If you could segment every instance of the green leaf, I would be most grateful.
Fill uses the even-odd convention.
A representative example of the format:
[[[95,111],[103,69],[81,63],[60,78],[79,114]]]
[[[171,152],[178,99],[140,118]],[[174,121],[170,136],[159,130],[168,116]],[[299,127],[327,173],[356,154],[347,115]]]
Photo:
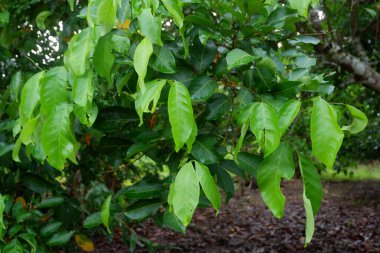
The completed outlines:
[[[52,15],[53,13],[49,11],[43,11],[39,13],[36,18],[36,24],[38,29],[45,30],[46,28],[45,21],[48,17]]]
[[[304,206],[306,213],[306,233],[305,246],[310,242],[313,236],[314,230],[314,219],[319,210],[322,200],[323,194],[323,190],[319,175],[310,158],[303,156],[299,156],[299,165],[303,181],[303,188],[304,186],[303,194]]]
[[[55,168],[59,170],[63,170],[66,159],[69,158],[71,161],[76,162],[76,154],[79,148],[79,144],[76,140],[71,128],[70,114],[72,109],[67,105],[63,105],[58,108],[46,120],[43,126],[41,138],[42,146],[44,152],[47,156],[47,161]]]
[[[5,204],[4,199],[5,199],[0,193],[0,239],[2,242],[3,236],[3,230],[6,229],[6,228],[4,224],[3,216],[4,214]]]
[[[307,18],[308,16],[308,9],[310,4],[310,0],[288,0],[291,7],[292,8],[297,10],[299,15],[304,17]]]
[[[37,243],[36,239],[34,235],[30,233],[23,233],[19,235],[18,234],[18,238],[20,238],[27,242],[31,248],[31,253],[36,253],[37,247]]]
[[[191,153],[192,152],[192,148],[197,136],[198,132],[197,126],[195,121],[194,119],[192,131],[190,136],[186,142],[187,150],[188,153]]]
[[[0,27],[4,26],[8,24],[10,19],[10,15],[9,11],[5,10],[3,11],[1,11],[0,14]]]
[[[18,102],[19,100],[19,93],[21,88],[23,84],[22,76],[22,72],[21,71],[17,71],[14,75],[12,75],[11,81],[9,85],[10,93],[10,98],[14,101]]]
[[[230,200],[234,193],[234,183],[231,176],[224,168],[220,167],[218,167],[216,171],[217,178],[217,182],[220,187],[226,192],[226,200],[224,201],[228,202]]]
[[[215,210],[219,211],[221,204],[221,198],[220,193],[216,184],[214,180],[209,171],[208,167],[196,161],[195,162],[195,168],[197,177],[200,184],[206,196],[210,201],[212,205]]]
[[[76,232],[72,231],[68,232],[69,231],[60,231],[62,232],[55,233],[46,243],[47,245],[51,247],[54,246],[58,246],[63,245],[69,242],[71,238],[74,234]]]
[[[22,182],[25,187],[30,190],[34,192],[42,194],[53,191],[54,186],[43,178],[34,174],[29,173],[25,173],[22,177]]]
[[[157,53],[156,52],[156,57],[153,62],[153,68],[159,72],[167,74],[174,74],[176,71],[176,62],[174,57],[171,51],[165,47],[161,47]]]
[[[67,0],[71,11],[74,11],[74,0]]]
[[[220,158],[214,146],[215,144],[214,139],[206,137],[204,137],[194,142],[191,153],[197,160],[203,164],[212,164],[217,162]]]
[[[33,118],[33,113],[40,101],[40,85],[43,78],[45,74],[45,72],[39,72],[28,79],[22,90],[21,100],[19,108],[20,121],[21,125],[23,125],[28,121]]]
[[[138,114],[140,118],[140,127],[143,123],[143,113],[146,112],[153,113],[156,111],[156,107],[158,102],[160,98],[162,88],[166,85],[166,80],[161,80],[157,79],[149,82],[145,84],[145,91],[143,94],[140,89],[140,91],[137,95],[137,97],[135,103],[135,107]]]
[[[289,145],[281,143],[277,150],[263,160],[260,165],[257,174],[257,181],[260,192],[262,197],[264,201],[271,211],[276,218],[280,218],[284,215],[285,198],[280,189],[281,178],[289,180],[293,177],[295,171],[292,153],[292,151]]]
[[[227,54],[226,58],[227,62],[228,70],[230,70],[237,67],[248,64],[255,60],[255,57],[240,49],[235,48]]]
[[[41,236],[46,237],[51,235],[57,231],[62,225],[63,224],[62,222],[54,221],[43,226],[40,231]]]
[[[103,223],[101,214],[100,212],[96,212],[87,217],[83,222],[83,227],[87,229],[91,229],[99,226]]]
[[[19,137],[20,141],[24,144],[27,145],[33,142],[32,138],[34,130],[35,130],[39,117],[38,115],[37,117],[32,119],[27,122],[26,123],[23,127]]]
[[[266,157],[276,150],[280,142],[280,133],[279,122],[278,117],[276,112],[272,106],[263,102],[259,103],[253,103],[252,114],[250,121],[250,129],[254,134],[260,146],[264,152],[264,156]]]
[[[128,187],[122,189],[118,192],[117,196],[121,195],[128,199],[145,199],[150,198],[159,197],[162,191],[163,191],[163,188],[162,184],[154,183],[150,183],[144,180],[143,180],[138,183]]]
[[[279,127],[281,134],[280,134],[282,137],[288,128],[292,123],[296,117],[299,112],[301,106],[301,102],[297,100],[290,100],[282,106],[279,112]]]
[[[68,103],[68,93],[66,88],[67,82],[67,73],[66,69],[62,66],[58,67],[55,67],[49,70],[45,75],[41,85],[41,89],[40,93],[41,97],[41,109],[44,115],[48,116],[53,113],[56,113],[57,108],[63,106]]]
[[[114,34],[112,34],[112,38],[111,40],[113,49],[118,53],[128,55],[130,47],[130,39],[126,36],[122,34],[116,33]]]
[[[23,253],[24,251],[24,249],[22,245],[19,240],[15,239],[13,239],[13,240],[9,242],[3,247],[2,252],[3,253]]]
[[[174,182],[174,186],[170,190],[172,197],[172,204],[174,213],[178,218],[185,226],[189,225],[191,219],[199,200],[200,190],[198,179],[191,162],[187,162],[179,171],[176,177]]]
[[[92,103],[94,91],[93,78],[93,72],[89,70],[90,71],[86,71],[84,75],[80,76],[79,77],[75,76],[73,82],[73,87],[72,94],[74,102],[78,105],[83,107],[87,105],[88,103]]]
[[[181,83],[174,81],[171,85],[169,92],[168,101],[168,107],[169,119],[172,129],[172,133],[175,144],[175,149],[177,153],[180,150],[190,137],[193,130],[194,120],[193,112],[190,95],[188,91],[185,86]]]
[[[127,207],[126,212],[123,214],[130,219],[134,220],[138,220],[143,219],[153,214],[154,213],[161,207],[162,203],[160,199],[152,199],[150,200],[139,200],[131,205]]]
[[[169,211],[170,210],[165,210],[164,217],[164,224],[169,228],[180,233],[185,234],[186,230],[186,228],[182,223],[175,215],[175,214]]]
[[[209,68],[213,61],[217,52],[217,50],[215,44],[210,40],[207,41],[205,45],[202,44],[200,40],[196,37],[194,41],[193,45],[190,49],[190,62],[199,73],[203,72],[208,68]]]
[[[182,28],[184,16],[182,10],[182,1],[178,0],[162,0],[162,2],[171,15],[172,15],[174,22],[178,27],[178,28]]]
[[[60,205],[61,204],[64,202],[64,198],[60,197],[51,197],[47,199],[36,205],[36,208],[48,208]]]
[[[254,176],[256,177],[261,161],[262,163],[262,158],[256,155],[244,152],[240,152],[237,156],[237,160],[240,168],[241,168],[246,171],[249,175]]]
[[[347,126],[343,126],[342,129],[348,131],[353,134],[356,134],[364,130],[368,123],[368,120],[365,114],[356,108],[350,105],[346,104],[346,107],[350,113],[353,118],[353,120],[351,124]]]
[[[139,44],[136,49],[135,51],[133,61],[134,59],[134,67],[136,71],[139,76],[139,80],[140,86],[141,92],[145,92],[144,80],[147,72],[147,69],[150,57],[152,55],[153,51],[153,47],[151,41],[146,38],[144,38]]]
[[[72,73],[76,76],[80,76],[85,74],[87,67],[88,59],[90,52],[93,47],[92,36],[91,28],[87,28],[83,30],[78,34],[74,35],[68,44],[68,49],[64,55],[64,60],[66,68]]]
[[[110,234],[111,232],[109,226],[110,210],[110,206],[112,198],[112,195],[109,195],[103,203],[101,209],[101,218],[104,225],[107,229]]]
[[[190,93],[192,101],[205,101],[209,99],[213,94],[214,92],[218,87],[218,85],[216,81],[212,79],[205,75],[203,75],[193,79],[188,88]]]
[[[100,27],[102,34],[103,35],[111,31],[115,23],[116,19],[116,7],[114,4],[115,0],[101,0],[97,8],[97,24],[101,26]]]
[[[228,97],[224,94],[223,94],[218,93],[213,95],[207,104],[207,111],[208,113],[206,119],[209,120],[217,120],[225,116],[227,116],[226,115],[230,108],[230,102]]]
[[[321,98],[318,98],[314,100],[312,111],[311,120],[311,126],[310,124],[311,131],[312,151],[316,158],[327,166],[327,168],[332,169],[336,156],[341,145],[344,137],[343,131],[339,126],[337,122],[337,118],[334,110],[331,105]]]
[[[96,46],[93,57],[93,62],[95,69],[95,70],[98,75],[107,79],[109,84],[111,84],[112,83],[111,78],[111,69],[114,62],[114,55],[112,52],[112,48],[113,48],[111,39],[112,39],[111,35],[107,35],[100,38]]]
[[[92,126],[96,119],[98,114],[98,108],[96,104],[94,103],[90,103],[83,107],[75,104],[74,107],[74,113],[81,123],[90,127]]]
[[[146,9],[143,9],[138,17],[138,19],[141,31],[143,35],[147,38],[154,44],[156,44],[162,46],[163,44],[161,38],[161,32],[162,26],[161,21],[161,17],[156,17],[152,15],[151,10],[150,8]]]

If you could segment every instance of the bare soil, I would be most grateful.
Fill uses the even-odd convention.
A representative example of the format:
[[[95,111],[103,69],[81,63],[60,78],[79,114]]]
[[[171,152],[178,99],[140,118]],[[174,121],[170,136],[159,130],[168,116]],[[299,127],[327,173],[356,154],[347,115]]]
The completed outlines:
[[[297,252],[380,252],[380,181],[338,182],[324,182],[324,199],[319,213],[316,219],[315,233],[312,243],[304,249],[304,239],[305,217],[302,199],[302,182],[297,179],[284,183],[282,188],[287,199],[284,219],[277,220],[265,206],[257,189],[245,189],[243,194],[236,193],[228,204],[224,204],[218,216],[215,217],[215,212],[210,208],[197,210],[192,223],[188,228],[186,236],[168,229],[162,230],[149,220],[135,229],[139,235],[145,236],[154,242],[164,246],[159,252],[215,252],[219,253],[230,252],[266,252],[270,253]],[[95,244],[99,247],[95,252],[108,253],[120,253],[129,252],[129,246],[123,244],[120,239],[108,243],[103,240]],[[148,250],[139,248],[136,252],[145,252]]]

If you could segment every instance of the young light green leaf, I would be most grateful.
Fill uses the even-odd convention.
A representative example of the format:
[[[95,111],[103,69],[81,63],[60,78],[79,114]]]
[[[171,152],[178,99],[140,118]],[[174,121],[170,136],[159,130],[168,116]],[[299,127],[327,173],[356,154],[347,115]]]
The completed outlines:
[[[45,72],[40,72],[34,75],[27,81],[22,90],[21,100],[19,108],[20,121],[21,125],[23,125],[32,118],[33,118],[33,113],[40,101],[40,85],[43,78],[45,74]]]
[[[198,179],[192,164],[188,161],[179,171],[174,182],[174,186],[170,190],[170,194],[172,194],[172,200],[171,200],[175,216],[186,226],[189,225],[196,207],[197,207],[199,201],[200,189]]]
[[[139,23],[142,34],[147,38],[154,44],[161,46],[163,45],[161,38],[161,32],[162,26],[161,21],[161,17],[156,17],[152,15],[151,10],[150,8],[146,9],[143,9],[140,14],[138,18]]]
[[[111,69],[113,65],[114,61],[115,58],[113,53],[112,52],[112,47],[113,49],[111,38],[112,40],[112,35],[107,35],[100,38],[96,46],[93,57],[93,62],[95,69],[95,70],[98,75],[107,79],[109,84],[111,84],[112,83],[111,78]]]
[[[216,184],[214,180],[209,171],[208,167],[196,161],[195,160],[195,164],[196,174],[199,182],[202,187],[203,191],[208,199],[209,199],[212,205],[215,210],[219,211],[221,204],[221,198],[220,193]]]
[[[115,0],[101,0],[97,8],[97,24],[100,25],[102,35],[104,35],[110,31],[111,31],[115,23],[116,19],[116,7],[114,4]]]
[[[11,81],[9,86],[10,92],[10,98],[14,101],[18,102],[19,100],[19,93],[23,83],[22,77],[22,73],[21,71],[17,71],[14,75],[12,75]]]
[[[94,123],[97,117],[98,113],[98,108],[96,104],[94,103],[90,103],[83,107],[75,104],[73,110],[75,115],[79,120],[82,124],[86,125],[89,127],[91,127]]]
[[[347,126],[343,126],[342,129],[343,130],[349,131],[350,133],[355,134],[360,132],[364,130],[368,123],[368,120],[365,114],[361,111],[354,107],[350,105],[346,104],[346,106],[348,110],[353,118],[353,120],[351,124]]]
[[[182,10],[182,1],[178,0],[162,0],[162,2],[166,8],[172,16],[175,24],[181,29],[183,25],[183,21],[184,17]]]
[[[83,107],[87,105],[88,103],[92,103],[94,91],[94,87],[92,79],[93,79],[93,72],[89,70],[83,75],[79,77],[75,76],[73,82],[72,94],[74,102],[78,105]]]
[[[196,126],[196,122],[194,119],[192,131],[190,136],[186,142],[187,150],[188,153],[191,153],[192,152],[192,148],[194,143],[196,139],[196,137],[198,133],[197,124]]]
[[[299,156],[299,165],[303,181],[303,188],[304,186],[303,194],[304,206],[306,214],[306,231],[305,246],[310,242],[313,236],[314,232],[314,220],[316,215],[319,210],[321,203],[323,195],[323,191],[322,186],[319,175],[310,158],[303,156]]]
[[[255,60],[255,57],[240,49],[235,48],[227,54],[226,58],[227,62],[228,70],[250,63],[254,60]]]
[[[157,104],[159,100],[162,88],[166,85],[166,80],[161,80],[157,79],[149,82],[145,84],[145,90],[144,94],[140,91],[137,95],[135,106],[137,112],[140,118],[140,127],[143,123],[143,113],[145,112],[154,113],[156,109]],[[152,105],[151,107],[149,106]]]
[[[72,73],[76,76],[80,76],[84,74],[86,70],[89,56],[91,49],[93,46],[92,37],[92,33],[90,28],[86,28],[72,38],[68,44],[68,49],[64,55],[64,60],[66,68]]]
[[[310,3],[311,0],[288,0],[291,7],[292,8],[297,10],[299,15],[304,17],[307,18],[308,16],[308,11]]]
[[[72,109],[69,105],[63,105],[55,109],[55,113],[51,113],[49,117],[46,120],[43,126],[41,139],[42,145],[43,150],[47,156],[47,161],[55,168],[61,170],[64,168],[64,165],[67,158],[74,162],[76,161],[75,155],[79,149],[79,144],[76,140],[73,132],[72,132],[70,116]]]
[[[87,217],[86,218],[83,222],[83,227],[87,229],[91,229],[96,227],[102,224],[102,217],[100,212],[96,212]]]
[[[74,0],[67,0],[71,11],[74,11]]]
[[[144,38],[139,44],[136,49],[134,55],[134,67],[139,77],[140,88],[143,93],[145,92],[145,88],[144,81],[147,71],[149,60],[153,52],[153,47],[151,41],[146,38]]]
[[[283,136],[286,131],[291,124],[294,120],[299,112],[301,106],[301,102],[297,100],[290,100],[282,106],[279,112],[279,126],[281,134],[279,135]]]
[[[332,169],[337,153],[342,143],[344,135],[342,130],[338,124],[335,112],[331,105],[321,98],[318,98],[314,100],[312,111],[311,120],[311,126],[310,124],[311,131],[312,151],[315,156],[330,169]]]
[[[285,198],[280,189],[281,177],[288,180],[293,177],[295,171],[291,147],[287,144],[281,143],[275,152],[274,152],[263,160],[260,165],[257,174],[257,181],[261,195],[264,201],[271,211],[276,218],[280,218],[284,215]]]
[[[36,24],[38,29],[45,30],[46,28],[45,21],[48,17],[52,15],[52,12],[50,11],[43,11],[39,13],[36,18]]]
[[[112,198],[112,195],[109,195],[103,203],[101,209],[101,218],[104,225],[107,229],[110,234],[111,232],[109,226],[110,210],[110,206]]]
[[[177,153],[188,140],[193,130],[194,120],[193,111],[191,102],[190,95],[186,87],[181,83],[174,81],[171,85],[169,92],[168,103],[168,107],[169,119],[172,129],[173,138],[175,143],[175,149]]]
[[[263,102],[259,103],[254,103],[252,110],[252,115],[250,121],[250,128],[256,137],[260,146],[264,152],[264,156],[266,157],[276,150],[280,142],[280,133],[279,122],[277,114],[275,110],[271,105],[270,105]]]
[[[33,142],[32,138],[33,134],[34,131],[38,122],[39,116],[36,117],[30,120],[24,125],[20,134],[19,138],[23,144],[27,145]]]
[[[66,88],[67,82],[67,73],[66,69],[62,66],[58,67],[55,67],[49,70],[45,75],[41,85],[41,89],[40,93],[41,97],[41,109],[43,113],[47,116],[56,111],[56,108],[68,103],[68,93]]]

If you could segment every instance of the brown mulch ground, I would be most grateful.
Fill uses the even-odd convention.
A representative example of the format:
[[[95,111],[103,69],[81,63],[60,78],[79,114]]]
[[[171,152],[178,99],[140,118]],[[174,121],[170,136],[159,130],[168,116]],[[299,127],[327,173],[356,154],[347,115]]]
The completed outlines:
[[[380,252],[380,181],[366,182],[324,182],[324,198],[320,212],[317,217],[314,239],[306,249],[303,248],[305,218],[302,199],[302,182],[297,180],[284,183],[282,188],[287,200],[285,216],[282,220],[275,219],[265,206],[257,190],[246,190],[244,194],[240,196],[236,195],[228,205],[224,205],[219,215],[215,218],[215,212],[211,209],[204,209],[198,210],[185,236],[167,229],[161,230],[151,222],[146,222],[136,229],[139,234],[145,236],[155,242],[170,247],[158,252],[215,252],[219,253],[230,252],[347,252]],[[113,243],[100,243],[101,247],[95,251],[105,253],[112,252],[118,253],[127,252],[129,247],[115,240]],[[146,252],[142,248],[137,252]]]

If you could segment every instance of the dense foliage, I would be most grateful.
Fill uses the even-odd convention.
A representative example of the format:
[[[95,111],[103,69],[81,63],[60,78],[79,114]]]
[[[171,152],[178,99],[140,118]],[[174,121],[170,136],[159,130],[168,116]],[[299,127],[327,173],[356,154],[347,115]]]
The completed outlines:
[[[51,252],[58,246],[72,252],[75,246],[67,243],[75,235],[76,245],[89,252],[94,247],[87,237],[99,232],[109,236],[120,231],[133,250],[137,243],[153,250],[155,245],[134,233],[135,224],[150,217],[159,225],[184,233],[197,207],[212,206],[218,213],[224,196],[227,202],[234,193],[234,177],[256,180],[264,201],[275,217],[280,218],[284,215],[285,197],[281,191],[281,179],[290,180],[298,167],[304,184],[303,196],[306,215],[306,245],[311,241],[314,231],[314,220],[322,201],[322,186],[315,164],[331,170],[345,133],[354,134],[362,131],[367,124],[367,118],[361,111],[337,98],[331,103],[324,98],[332,93],[331,73],[314,71],[316,60],[312,54],[315,46],[321,44],[319,38],[297,32],[300,24],[309,28],[308,9],[319,5],[318,1],[289,0],[285,2],[253,0],[249,1],[107,0],[90,0],[87,7],[68,0],[72,12],[60,1],[46,1],[34,10],[32,1],[0,4],[0,25],[4,27],[0,37],[3,80],[9,81],[1,97],[0,178],[2,187],[0,198],[0,220],[1,252]],[[60,48],[43,61],[39,59],[52,41],[41,35],[47,26],[55,26],[54,33],[59,39]],[[25,21],[20,35],[11,30],[15,20],[8,17],[30,9],[35,13],[35,22]],[[26,46],[31,33],[48,45],[33,55],[28,55],[35,45]],[[301,138],[291,137],[294,131],[303,131]],[[23,61],[11,61],[17,54]],[[63,63],[59,58],[64,50]]]

